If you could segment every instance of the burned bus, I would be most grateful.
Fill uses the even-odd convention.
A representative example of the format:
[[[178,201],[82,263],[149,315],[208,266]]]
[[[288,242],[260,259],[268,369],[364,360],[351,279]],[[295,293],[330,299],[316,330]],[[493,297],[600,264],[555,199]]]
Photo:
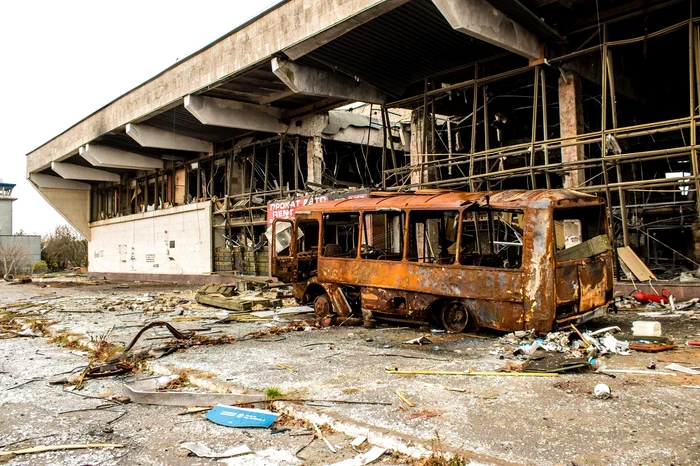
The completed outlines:
[[[368,198],[323,202],[297,210],[295,219],[276,219],[272,227],[272,275],[293,285],[294,295],[302,303],[313,303],[314,310],[322,318],[333,317],[338,320],[361,316],[366,322],[377,320],[442,325],[448,332],[461,332],[469,325],[507,331],[535,329],[537,333],[545,333],[560,325],[588,320],[606,313],[611,305],[613,292],[612,253],[609,238],[609,225],[604,201],[598,197],[569,190],[513,190],[485,193],[442,191],[419,191],[415,193],[372,193]]]

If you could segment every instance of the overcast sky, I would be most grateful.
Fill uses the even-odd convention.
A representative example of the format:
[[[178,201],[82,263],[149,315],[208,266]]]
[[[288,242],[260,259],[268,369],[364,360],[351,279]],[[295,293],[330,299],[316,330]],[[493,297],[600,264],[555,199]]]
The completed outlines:
[[[26,154],[49,140],[101,107],[183,58],[210,43],[279,1],[265,0],[199,0],[195,2],[179,0],[123,0],[116,2],[64,0],[18,2],[4,1],[0,3],[0,58],[3,63],[0,79],[3,106],[0,116],[1,157],[0,178],[7,183],[16,183],[13,223],[14,232],[21,230],[27,233],[43,234],[66,222],[43,199],[26,180]]]

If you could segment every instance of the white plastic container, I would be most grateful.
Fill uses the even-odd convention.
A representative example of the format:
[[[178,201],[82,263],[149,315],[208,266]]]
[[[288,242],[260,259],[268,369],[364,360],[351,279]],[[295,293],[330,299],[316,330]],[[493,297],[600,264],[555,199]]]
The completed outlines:
[[[656,321],[635,321],[632,326],[633,336],[654,336],[658,337],[662,334],[660,322]]]

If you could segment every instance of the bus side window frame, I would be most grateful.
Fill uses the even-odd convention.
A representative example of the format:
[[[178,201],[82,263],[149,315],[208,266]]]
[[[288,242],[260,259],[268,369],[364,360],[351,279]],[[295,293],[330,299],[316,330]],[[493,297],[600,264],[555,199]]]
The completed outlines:
[[[362,218],[363,212],[360,210],[355,210],[351,211],[331,212],[323,211],[320,215],[319,251],[318,258],[337,260],[355,260],[359,259],[360,243],[362,239]],[[358,243],[355,248],[355,256],[345,256],[341,255],[333,256],[334,255],[328,256],[325,250],[327,245],[326,240],[327,216],[332,215],[349,215],[358,214],[358,219],[357,228],[358,232],[357,239]],[[337,245],[337,243],[328,243],[333,244]]]
[[[526,225],[520,234],[522,243],[520,247],[519,261],[520,263],[518,267],[498,267],[478,264],[464,264],[461,260],[463,244],[463,226],[465,221],[472,222],[466,218],[469,212],[473,212],[475,217],[480,216],[479,212],[483,212],[487,213],[486,228],[489,243],[488,248],[492,251],[495,243],[494,238],[494,230],[495,214],[508,213],[519,215],[521,218],[525,218],[525,209],[521,208],[500,208],[469,206],[462,210],[459,220],[459,230],[456,260],[459,266],[463,267],[507,271],[523,271],[523,264],[522,260],[527,246],[526,235]],[[500,256],[500,253],[482,253],[484,248],[478,239],[478,235],[480,230],[478,226],[475,231],[477,238],[477,244],[479,248],[478,256],[496,255]]]

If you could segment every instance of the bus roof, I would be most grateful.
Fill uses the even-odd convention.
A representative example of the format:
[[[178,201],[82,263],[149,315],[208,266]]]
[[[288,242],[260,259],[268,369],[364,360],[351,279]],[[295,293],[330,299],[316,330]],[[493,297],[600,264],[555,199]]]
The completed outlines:
[[[505,209],[530,208],[568,207],[601,205],[605,202],[599,197],[571,190],[560,189],[550,190],[511,190],[487,192],[471,192],[432,190],[426,190],[413,193],[373,192],[368,198],[335,200],[304,206],[298,213],[302,210],[311,212],[369,210],[379,208],[421,209],[428,209],[447,210],[475,204],[482,206],[489,205],[494,208]]]

